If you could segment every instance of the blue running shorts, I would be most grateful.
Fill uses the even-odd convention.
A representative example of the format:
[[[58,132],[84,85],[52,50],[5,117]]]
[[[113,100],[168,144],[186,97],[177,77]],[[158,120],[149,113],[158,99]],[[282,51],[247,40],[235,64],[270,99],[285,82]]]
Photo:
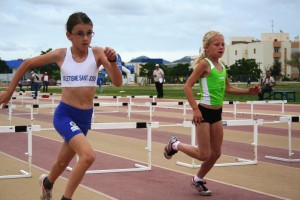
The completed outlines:
[[[86,136],[88,131],[91,127],[91,121],[93,112],[93,108],[89,109],[79,109],[69,105],[62,102],[60,102],[60,103],[56,109],[54,114],[53,121],[54,126],[56,130],[62,137],[65,141],[68,144],[71,139],[71,138],[80,133],[82,133]]]

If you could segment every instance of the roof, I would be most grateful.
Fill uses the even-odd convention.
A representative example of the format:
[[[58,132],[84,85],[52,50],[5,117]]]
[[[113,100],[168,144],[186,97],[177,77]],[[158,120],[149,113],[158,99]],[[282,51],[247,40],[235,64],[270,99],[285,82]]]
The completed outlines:
[[[9,61],[6,61],[7,66],[10,68],[16,69],[26,60],[13,60]]]

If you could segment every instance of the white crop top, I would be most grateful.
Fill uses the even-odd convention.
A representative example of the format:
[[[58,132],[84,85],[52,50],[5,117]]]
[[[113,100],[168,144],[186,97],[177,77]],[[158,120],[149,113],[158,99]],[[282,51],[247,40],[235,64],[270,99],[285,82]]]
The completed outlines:
[[[88,55],[85,61],[81,63],[78,63],[74,61],[72,57],[71,48],[67,48],[67,50],[65,58],[60,70],[61,70],[61,86],[64,87],[80,87],[93,86],[97,86],[98,67],[97,66],[95,58],[93,52],[91,48],[88,49]]]

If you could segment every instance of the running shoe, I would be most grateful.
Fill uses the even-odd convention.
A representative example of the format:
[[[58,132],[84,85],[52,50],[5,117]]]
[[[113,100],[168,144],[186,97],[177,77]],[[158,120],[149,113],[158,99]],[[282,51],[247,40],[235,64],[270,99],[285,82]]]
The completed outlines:
[[[165,146],[164,151],[164,155],[166,159],[171,159],[173,155],[177,153],[178,151],[179,150],[175,150],[172,148],[172,144],[176,142],[177,141],[178,141],[176,137],[177,136],[171,136],[167,145]]]
[[[195,183],[194,178],[193,176],[191,183],[191,186],[197,191],[198,191],[200,195],[205,196],[211,196],[212,194],[212,192],[206,188],[206,185],[205,187],[206,182],[204,181],[205,180],[196,182]]]
[[[40,195],[40,200],[52,200],[52,190],[53,189],[49,190],[45,188],[43,183],[45,178],[48,176],[46,174],[42,174],[39,178],[39,183],[42,189],[41,196]]]

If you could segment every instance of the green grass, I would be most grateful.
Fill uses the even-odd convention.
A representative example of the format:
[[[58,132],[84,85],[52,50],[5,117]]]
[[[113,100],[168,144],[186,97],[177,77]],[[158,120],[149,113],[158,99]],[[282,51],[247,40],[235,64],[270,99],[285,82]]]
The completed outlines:
[[[96,95],[103,96],[125,96],[152,95],[156,95],[156,90],[154,85],[141,86],[135,85],[130,85],[118,87],[113,86],[109,85],[103,85],[103,93],[99,95],[98,88]],[[164,84],[164,98],[171,99],[186,99],[183,90],[183,85],[174,85]],[[300,104],[300,83],[278,83],[274,90],[281,90],[296,91],[296,102],[288,102],[293,103]],[[244,102],[258,99],[258,95],[230,95],[226,94],[224,101],[237,101]],[[194,94],[196,99],[199,99],[199,95],[196,94],[200,91],[197,85],[193,87]],[[49,88],[49,92],[56,93],[60,93],[61,89],[58,87],[54,88]],[[242,88],[246,88],[246,84],[238,84],[232,83],[232,85],[238,87]]]

